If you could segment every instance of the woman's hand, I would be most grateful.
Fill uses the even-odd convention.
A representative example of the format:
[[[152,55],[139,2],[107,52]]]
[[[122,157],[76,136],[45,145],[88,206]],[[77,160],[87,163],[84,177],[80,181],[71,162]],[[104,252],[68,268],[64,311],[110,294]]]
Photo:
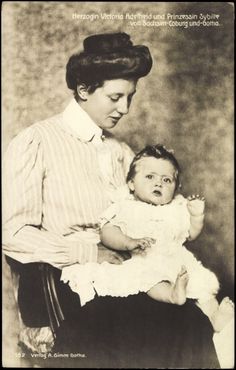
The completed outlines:
[[[98,246],[98,253],[97,262],[100,263],[104,262],[105,261],[112,264],[121,264],[126,258],[119,253],[104,246],[103,244],[99,243]]]

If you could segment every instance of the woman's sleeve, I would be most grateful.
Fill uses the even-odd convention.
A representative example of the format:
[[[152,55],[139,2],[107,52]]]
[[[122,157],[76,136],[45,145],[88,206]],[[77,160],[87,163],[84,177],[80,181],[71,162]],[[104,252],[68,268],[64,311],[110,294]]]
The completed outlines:
[[[131,163],[134,157],[134,152],[132,150],[126,143],[122,142],[121,145],[123,153],[123,165],[125,177],[127,176],[129,169]]]
[[[97,246],[95,242],[94,243],[83,241],[79,242],[66,240],[66,237],[42,229],[43,183],[44,172],[43,155],[43,150],[39,135],[34,127],[31,127],[26,129],[20,134],[12,140],[5,154],[3,162],[3,250],[5,254],[23,263],[38,262],[46,262],[60,268],[77,262],[82,263],[97,261]]]

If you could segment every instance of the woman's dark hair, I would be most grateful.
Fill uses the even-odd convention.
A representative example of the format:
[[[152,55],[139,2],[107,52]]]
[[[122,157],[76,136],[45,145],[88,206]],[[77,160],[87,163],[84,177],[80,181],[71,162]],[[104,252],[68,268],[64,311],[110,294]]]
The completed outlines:
[[[133,179],[136,174],[136,165],[139,160],[146,157],[152,157],[169,161],[174,167],[176,171],[176,190],[180,185],[180,167],[177,160],[176,159],[173,154],[173,150],[170,150],[166,149],[164,145],[159,144],[151,146],[147,146],[142,150],[138,153],[136,154],[130,166],[129,171],[127,175],[127,182]]]
[[[66,80],[68,88],[74,91],[75,96],[77,96],[77,86],[80,84],[85,84],[91,94],[96,88],[102,86],[105,80],[118,79],[118,78],[131,79],[137,79],[145,76],[150,72],[152,65],[152,58],[148,48],[142,45],[138,45],[134,46],[128,34],[120,32],[121,33],[116,33],[98,34],[87,37],[83,42],[84,48],[82,52],[74,54],[70,57],[66,67]]]

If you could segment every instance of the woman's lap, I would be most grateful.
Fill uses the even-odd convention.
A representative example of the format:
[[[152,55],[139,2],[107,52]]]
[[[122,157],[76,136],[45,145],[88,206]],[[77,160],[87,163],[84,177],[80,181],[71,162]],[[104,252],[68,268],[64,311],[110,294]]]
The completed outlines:
[[[189,299],[184,306],[178,306],[155,301],[143,293],[125,298],[98,297],[81,308],[78,295],[72,292],[68,286],[60,281],[60,271],[56,270],[57,277],[56,281],[59,298],[66,319],[58,330],[54,353],[59,353],[59,357],[53,357],[55,363],[53,367],[110,368],[213,368],[219,368],[212,340],[213,332],[208,319]],[[21,291],[28,294],[32,299],[32,287],[28,288],[29,274],[32,278],[30,269],[22,281]],[[29,321],[35,316],[37,306],[41,312],[42,308],[36,301]],[[25,311],[28,315],[27,306]]]
[[[122,368],[136,367],[163,368],[202,368],[219,368],[212,340],[213,332],[208,320],[196,306],[189,300],[184,306],[179,306],[162,303],[153,300],[144,293],[126,298],[97,297],[78,310],[77,314],[73,313],[64,323],[58,333],[55,351],[64,353],[70,352],[81,353],[87,356],[83,362],[79,358],[78,366],[85,367]]]

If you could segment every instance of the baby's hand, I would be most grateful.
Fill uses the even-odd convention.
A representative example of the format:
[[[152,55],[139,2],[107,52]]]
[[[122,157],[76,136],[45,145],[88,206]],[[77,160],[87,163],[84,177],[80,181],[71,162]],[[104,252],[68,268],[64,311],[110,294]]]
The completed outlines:
[[[129,240],[127,243],[127,249],[130,251],[132,251],[132,254],[146,254],[146,249],[151,247],[151,244],[155,243],[155,239],[154,239],[146,237],[145,238],[141,238],[137,239],[129,238]]]
[[[204,213],[205,205],[205,201],[204,197],[200,197],[199,195],[190,195],[187,199],[187,206],[189,211],[192,216],[196,216],[203,215]]]

